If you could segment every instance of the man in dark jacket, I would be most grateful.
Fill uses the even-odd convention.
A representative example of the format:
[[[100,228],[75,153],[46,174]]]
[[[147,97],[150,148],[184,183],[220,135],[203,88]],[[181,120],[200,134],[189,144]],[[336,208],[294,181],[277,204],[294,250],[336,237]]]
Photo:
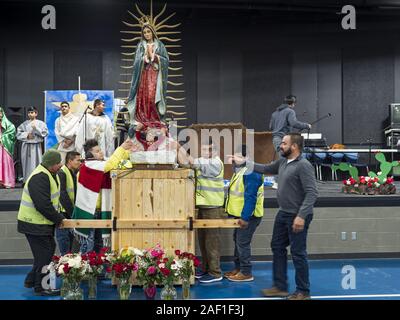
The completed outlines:
[[[42,280],[46,272],[45,267],[50,263],[56,248],[56,244],[54,238],[54,233],[55,227],[61,226],[64,219],[63,215],[59,213],[59,200],[60,182],[57,173],[61,166],[61,155],[58,151],[52,150],[48,150],[43,156],[41,164],[37,167],[28,178],[23,191],[18,216],[18,232],[25,234],[31,248],[34,260],[33,267],[25,279],[25,287],[34,288],[35,295],[47,296],[60,294],[58,290],[49,290],[43,287]]]
[[[301,129],[311,129],[311,124],[301,122],[297,120],[296,115],[294,109],[296,102],[296,96],[290,95],[285,98],[284,103],[278,107],[271,117],[269,129],[272,131],[272,135],[274,147],[277,153],[280,154],[280,145],[284,136],[290,132],[292,132],[292,128]]]
[[[65,164],[58,173],[60,181],[60,211],[66,219],[71,219],[75,204],[77,184],[77,179],[76,175],[81,165],[81,157],[79,152],[73,151],[69,151],[66,155]],[[75,246],[76,250],[73,250],[74,235],[71,229],[56,229],[56,236],[61,256],[69,252],[74,251],[79,252],[79,245],[76,241]]]

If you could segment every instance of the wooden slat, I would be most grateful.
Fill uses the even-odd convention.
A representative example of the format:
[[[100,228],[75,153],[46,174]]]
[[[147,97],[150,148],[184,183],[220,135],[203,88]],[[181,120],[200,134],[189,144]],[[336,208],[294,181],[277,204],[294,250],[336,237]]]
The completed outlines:
[[[72,220],[64,220],[63,224],[63,228],[112,228],[112,220],[90,220],[78,219],[74,220],[70,219]]]
[[[151,220],[139,219],[117,219],[117,229],[189,229],[189,224],[188,220],[170,220],[164,219]],[[193,221],[193,228],[234,228],[239,227],[238,223],[236,219],[198,219]],[[112,220],[71,220],[64,220],[63,228],[112,228]],[[155,209],[160,211],[161,206]]]
[[[193,226],[195,229],[204,228],[235,228],[239,227],[237,219],[198,219],[193,221]]]

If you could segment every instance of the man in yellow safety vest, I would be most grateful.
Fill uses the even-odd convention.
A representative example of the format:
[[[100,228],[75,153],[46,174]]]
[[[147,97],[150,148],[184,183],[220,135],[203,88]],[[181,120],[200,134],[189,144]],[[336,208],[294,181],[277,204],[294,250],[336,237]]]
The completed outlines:
[[[18,216],[18,232],[25,234],[31,248],[34,260],[32,269],[25,278],[25,287],[34,288],[35,295],[47,296],[58,295],[60,291],[54,290],[50,290],[42,285],[42,280],[45,275],[47,265],[50,263],[56,248],[56,244],[54,238],[54,233],[55,227],[62,226],[62,221],[66,218],[59,211],[60,183],[57,173],[61,166],[61,154],[57,151],[50,149],[43,155],[41,164],[36,167],[27,180],[23,190]]]
[[[263,217],[264,211],[263,205],[264,201],[264,180],[263,175],[250,170],[246,167],[245,163],[239,165],[233,161],[234,170],[234,174],[231,180],[228,193],[225,210],[231,216],[239,220],[240,229],[234,229],[233,239],[235,244],[234,255],[234,260],[235,268],[223,275],[230,281],[238,282],[253,281],[251,258],[251,244],[252,238]],[[234,154],[237,156],[242,156],[246,157],[246,146],[244,145]]]
[[[71,219],[75,203],[77,184],[77,179],[76,175],[81,165],[81,156],[79,152],[73,151],[66,152],[65,164],[58,173],[60,181],[60,211],[66,219]],[[56,236],[61,256],[67,253],[72,251],[72,246],[74,238],[72,230],[67,228],[65,229],[56,229]]]
[[[186,151],[178,146],[178,160],[181,164],[188,165],[195,170],[196,176],[196,207],[198,210],[198,219],[217,219],[226,217],[223,210],[224,202],[224,164],[218,156],[216,151],[211,141],[207,140],[201,142],[201,157],[196,159],[186,154]],[[223,280],[220,264],[220,229],[213,229],[198,229],[198,239],[202,257],[202,270],[195,273],[201,283],[211,283]]]

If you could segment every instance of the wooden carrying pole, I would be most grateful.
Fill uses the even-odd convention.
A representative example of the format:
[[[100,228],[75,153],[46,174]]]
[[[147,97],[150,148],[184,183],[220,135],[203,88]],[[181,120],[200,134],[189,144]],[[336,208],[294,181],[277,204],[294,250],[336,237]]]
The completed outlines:
[[[125,220],[127,219],[119,220],[74,220],[70,219],[65,221],[64,219],[63,228],[111,228],[115,231],[121,228],[122,229],[181,229],[190,230],[202,228],[236,228],[240,227],[237,219],[198,219],[194,220],[190,219],[186,220],[134,220]]]

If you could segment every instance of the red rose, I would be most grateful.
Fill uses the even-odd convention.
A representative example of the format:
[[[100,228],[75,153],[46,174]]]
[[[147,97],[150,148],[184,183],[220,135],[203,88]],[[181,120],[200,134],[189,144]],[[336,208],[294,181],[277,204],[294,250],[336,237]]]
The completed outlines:
[[[181,255],[181,251],[179,250],[175,250],[175,255],[180,256]]]
[[[199,267],[201,263],[200,262],[200,261],[196,256],[193,261],[195,267]]]
[[[63,270],[65,274],[68,274],[71,268],[70,268],[68,263],[66,264],[64,264],[64,266]]]
[[[169,276],[170,274],[170,270],[166,268],[161,268],[160,270],[163,275],[165,276]]]

